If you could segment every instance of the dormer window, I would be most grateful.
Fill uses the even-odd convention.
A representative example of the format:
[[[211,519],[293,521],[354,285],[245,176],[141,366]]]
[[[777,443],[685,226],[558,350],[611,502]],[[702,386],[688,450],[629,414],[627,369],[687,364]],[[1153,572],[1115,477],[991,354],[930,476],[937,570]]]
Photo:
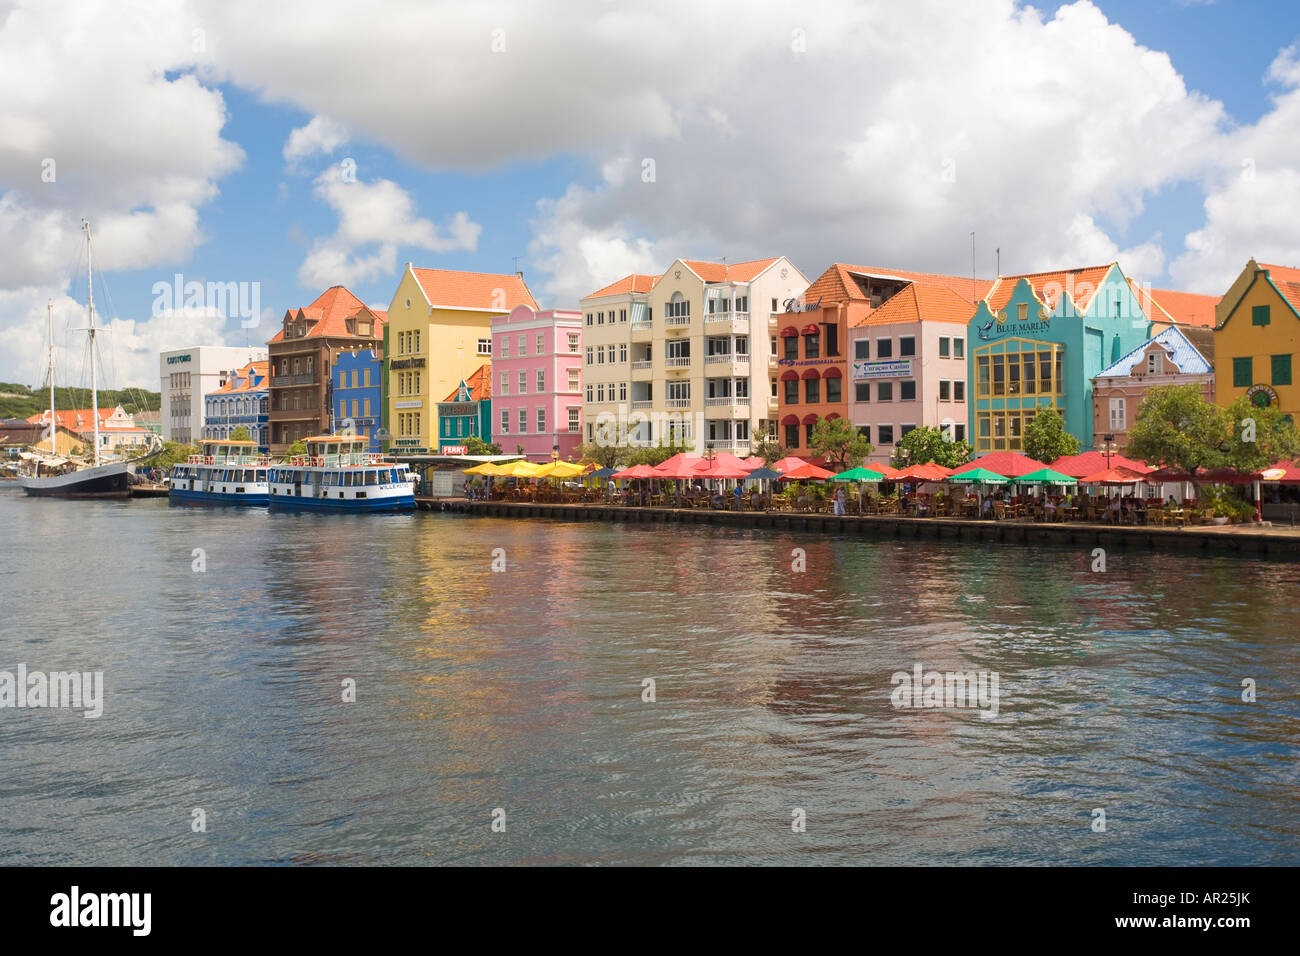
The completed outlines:
[[[359,324],[357,334],[364,336],[369,336],[371,333],[371,327],[369,322],[364,322]]]
[[[1157,374],[1159,369],[1158,360],[1158,354],[1153,352],[1147,356],[1147,374]]]

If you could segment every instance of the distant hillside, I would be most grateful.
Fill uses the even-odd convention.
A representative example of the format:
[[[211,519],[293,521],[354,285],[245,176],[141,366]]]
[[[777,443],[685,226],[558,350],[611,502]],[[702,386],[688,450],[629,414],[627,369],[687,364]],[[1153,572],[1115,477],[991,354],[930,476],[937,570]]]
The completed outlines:
[[[23,385],[0,382],[0,418],[27,418],[48,408],[48,390],[33,389]],[[102,389],[99,393],[100,408],[120,405],[130,414],[148,410],[155,411],[160,409],[160,393],[135,389],[119,390]],[[90,407],[90,394],[88,389],[57,387],[55,397],[56,407],[65,409]]]

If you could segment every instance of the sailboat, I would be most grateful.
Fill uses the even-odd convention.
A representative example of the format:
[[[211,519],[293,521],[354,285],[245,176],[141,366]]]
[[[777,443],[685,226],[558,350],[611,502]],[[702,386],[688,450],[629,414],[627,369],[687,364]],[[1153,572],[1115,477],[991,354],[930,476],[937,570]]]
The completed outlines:
[[[90,340],[91,393],[94,436],[93,464],[60,457],[57,453],[57,419],[55,415],[54,350],[52,306],[49,310],[49,369],[50,391],[49,423],[50,457],[35,457],[31,459],[32,473],[19,476],[19,481],[26,494],[30,496],[76,498],[128,497],[130,493],[130,463],[126,461],[103,463],[101,455],[97,391],[96,334],[93,299],[93,279],[91,271],[91,237],[90,224],[83,220],[87,243],[88,301],[88,333]]]

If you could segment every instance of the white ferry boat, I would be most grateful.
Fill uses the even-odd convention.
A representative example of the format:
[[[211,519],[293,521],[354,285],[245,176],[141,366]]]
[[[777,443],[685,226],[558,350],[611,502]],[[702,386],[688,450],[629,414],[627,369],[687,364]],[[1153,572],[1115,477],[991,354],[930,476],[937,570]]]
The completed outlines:
[[[269,503],[272,508],[363,512],[412,510],[415,505],[412,477],[407,465],[385,460],[381,454],[365,452],[369,439],[355,436],[316,436],[304,439],[307,449],[307,455],[290,457],[282,464],[271,466],[269,477]]]
[[[237,440],[208,440],[202,442],[202,454],[188,457],[187,462],[174,466],[169,482],[169,500],[176,502],[253,505],[267,505],[269,491],[268,484],[269,458],[259,455],[256,442]]]

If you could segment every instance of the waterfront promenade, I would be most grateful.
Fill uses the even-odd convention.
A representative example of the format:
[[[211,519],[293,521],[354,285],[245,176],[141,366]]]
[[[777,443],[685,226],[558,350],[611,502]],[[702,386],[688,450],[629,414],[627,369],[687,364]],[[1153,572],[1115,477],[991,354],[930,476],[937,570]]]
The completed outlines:
[[[1242,525],[1203,525],[1178,527],[1070,522],[1066,523],[933,517],[865,516],[783,511],[740,511],[611,505],[596,503],[539,503],[514,501],[419,498],[416,505],[422,509],[509,518],[536,518],[567,521],[607,521],[633,523],[702,523],[741,528],[760,528],[869,536],[880,538],[983,541],[1087,547],[1110,547],[1224,554],[1238,553],[1300,559],[1300,528]]]

